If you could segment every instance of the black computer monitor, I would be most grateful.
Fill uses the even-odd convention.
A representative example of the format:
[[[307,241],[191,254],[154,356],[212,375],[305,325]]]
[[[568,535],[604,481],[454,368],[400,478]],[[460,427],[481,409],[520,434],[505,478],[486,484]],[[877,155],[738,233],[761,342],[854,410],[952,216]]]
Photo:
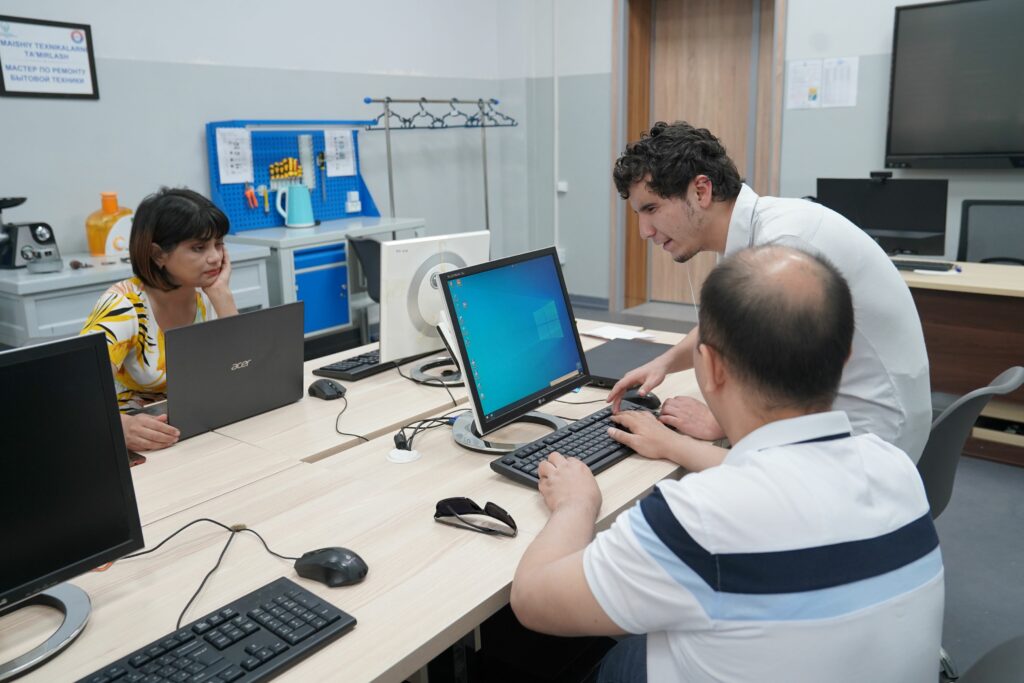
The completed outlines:
[[[510,423],[551,400],[590,381],[587,365],[555,248],[547,248],[471,267],[453,270],[440,275],[448,316],[470,397],[477,429],[482,436]]]
[[[105,335],[89,335],[0,353],[0,430],[3,446],[0,456],[0,482],[4,483],[0,503],[0,523],[4,561],[0,563],[0,613],[28,604],[59,584],[144,546],[142,533],[118,409]],[[88,599],[80,589],[65,585],[66,590],[79,594],[77,614],[63,606],[68,614],[63,629],[69,629],[77,618],[83,620],[64,645],[80,631],[88,614]],[[19,657],[16,661],[20,672],[42,662]],[[59,598],[38,601],[58,607]]]
[[[884,180],[841,178],[818,178],[817,183],[817,201],[844,216],[877,241],[888,254],[944,255],[945,239],[947,211],[948,179],[888,179]]]

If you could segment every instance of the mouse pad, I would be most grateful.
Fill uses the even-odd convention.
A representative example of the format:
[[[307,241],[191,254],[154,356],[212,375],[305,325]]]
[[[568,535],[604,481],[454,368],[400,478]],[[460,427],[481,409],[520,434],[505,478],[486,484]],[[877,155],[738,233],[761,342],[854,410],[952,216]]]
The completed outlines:
[[[671,345],[639,340],[616,339],[609,341],[586,352],[587,363],[591,379],[591,385],[610,388],[628,372],[650,361],[670,349]]]

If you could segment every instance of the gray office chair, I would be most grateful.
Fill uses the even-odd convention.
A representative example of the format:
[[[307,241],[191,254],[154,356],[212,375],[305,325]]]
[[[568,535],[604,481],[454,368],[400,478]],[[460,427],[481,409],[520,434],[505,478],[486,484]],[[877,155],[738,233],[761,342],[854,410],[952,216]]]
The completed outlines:
[[[1005,642],[988,652],[959,678],[959,683],[1024,683],[1024,634]]]
[[[379,304],[380,300],[381,256],[381,246],[379,241],[369,238],[350,238],[348,242],[359,262],[367,283],[367,293],[373,302]],[[374,340],[371,334],[370,306],[360,309],[360,323],[361,340],[364,345]]]
[[[963,448],[974,424],[981,412],[993,396],[1009,394],[1024,385],[1024,367],[1016,366],[1003,372],[987,386],[974,390],[958,399],[941,413],[933,422],[929,437],[917,467],[923,481],[933,519],[937,518],[946,507],[951,497],[956,471]]]
[[[1024,367],[1016,366],[1003,372],[987,386],[972,391],[956,400],[933,421],[929,437],[917,467],[923,482],[933,519],[937,518],[944,510],[951,498],[956,472],[964,446],[976,420],[991,398],[996,395],[1004,395],[1014,391],[1024,384]],[[945,681],[958,681],[957,668],[945,648],[940,648],[940,669]]]
[[[957,260],[975,262],[1024,265],[1024,201],[1000,200],[965,200],[963,203],[959,244]]]

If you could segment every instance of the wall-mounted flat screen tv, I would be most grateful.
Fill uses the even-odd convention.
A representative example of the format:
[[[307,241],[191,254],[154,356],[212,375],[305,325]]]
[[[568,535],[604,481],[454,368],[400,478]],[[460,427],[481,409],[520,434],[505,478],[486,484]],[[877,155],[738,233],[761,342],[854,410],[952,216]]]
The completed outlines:
[[[1024,168],[1024,0],[956,0],[943,2],[896,7],[886,155],[887,168]]]

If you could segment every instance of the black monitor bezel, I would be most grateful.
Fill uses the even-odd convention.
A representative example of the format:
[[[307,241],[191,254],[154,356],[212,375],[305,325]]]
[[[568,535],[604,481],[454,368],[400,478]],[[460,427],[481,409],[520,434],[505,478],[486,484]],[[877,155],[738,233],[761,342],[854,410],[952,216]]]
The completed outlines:
[[[111,456],[115,461],[124,497],[129,535],[122,543],[77,560],[28,582],[0,591],[0,612],[45,590],[119,558],[145,546],[133,483],[129,470],[129,458],[124,438],[105,336],[101,333],[93,333],[63,340],[10,350],[0,353],[0,368],[23,363],[40,361],[57,355],[90,351],[99,367],[100,385],[97,389],[97,398],[105,402],[109,428],[114,446]],[[20,457],[32,457],[30,453]]]
[[[589,370],[556,249],[549,247],[495,260],[486,263],[447,272],[439,275],[448,316],[455,339],[466,386],[474,411],[481,437],[515,421],[519,418],[575,388],[584,386],[590,382]],[[469,358],[448,283],[453,280],[527,261],[543,257],[552,258],[571,323],[574,338],[582,367],[582,374],[520,400],[488,419],[483,409],[473,375],[471,371]]]
[[[966,4],[985,0],[940,0],[936,1],[895,7],[892,40],[886,125],[885,168],[982,169],[1018,168],[1024,167],[1024,150],[1012,150],[997,152],[973,152],[969,151],[949,152],[926,152],[896,153],[892,151],[894,101],[896,85],[895,81],[900,32],[900,21],[902,12],[928,11],[937,7]]]

